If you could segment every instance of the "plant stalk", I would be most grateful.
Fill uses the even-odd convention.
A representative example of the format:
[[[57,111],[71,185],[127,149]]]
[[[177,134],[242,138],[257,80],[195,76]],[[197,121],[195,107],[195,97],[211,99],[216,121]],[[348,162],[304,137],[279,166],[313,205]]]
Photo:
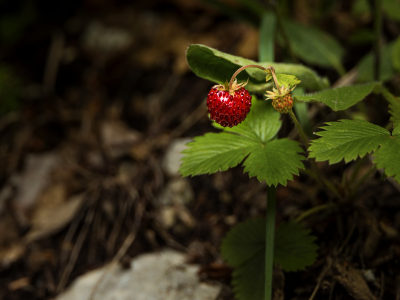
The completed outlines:
[[[258,65],[247,65],[238,69],[233,75],[229,83],[229,91],[230,89],[231,91],[234,80],[238,74],[242,71],[247,68],[257,68],[262,70],[266,72],[268,72],[268,69]]]
[[[266,241],[265,264],[265,300],[272,300],[272,290],[273,272],[274,258],[275,224],[276,202],[276,187],[270,186],[267,190],[267,197],[266,220]]]
[[[380,41],[381,37],[382,17],[382,10],[381,8],[382,4],[382,0],[375,0],[374,7],[373,6],[374,22],[374,36],[375,34],[374,46],[374,79],[377,81],[381,80],[380,79],[380,74],[381,56]]]
[[[279,9],[276,4],[272,6],[274,7],[273,8],[278,22],[278,25],[282,34],[282,36],[284,40],[292,61],[296,64],[299,62],[294,54],[290,41],[290,40],[285,29],[282,21],[282,17],[280,13]]]

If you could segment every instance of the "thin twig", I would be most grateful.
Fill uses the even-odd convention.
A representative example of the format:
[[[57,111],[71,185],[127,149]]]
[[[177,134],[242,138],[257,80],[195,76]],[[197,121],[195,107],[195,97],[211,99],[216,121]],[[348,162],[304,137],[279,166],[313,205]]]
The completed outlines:
[[[318,291],[321,284],[326,274],[331,268],[333,260],[329,257],[328,258],[329,262],[328,263],[323,271],[320,273],[316,287],[315,287],[313,292],[310,297],[309,300],[313,300]]]
[[[104,280],[106,276],[110,271],[122,258],[126,253],[136,238],[139,227],[141,222],[144,209],[144,205],[140,201],[136,209],[135,218],[135,225],[133,229],[130,233],[126,238],[122,246],[116,255],[108,265],[105,269],[100,277],[94,286],[89,298],[89,300],[94,300],[95,295],[97,290]]]
[[[65,287],[67,283],[71,273],[74,267],[80,251],[87,235],[89,228],[94,216],[95,209],[93,208],[88,210],[85,220],[85,224],[80,234],[79,235],[72,252],[67,266],[64,271],[59,284],[57,288],[57,293],[59,293],[64,290]]]
[[[53,33],[51,46],[49,52],[46,63],[45,68],[43,83],[43,90],[45,94],[49,94],[53,92],[57,76],[59,65],[63,54],[64,44],[65,39],[63,33],[59,31]]]

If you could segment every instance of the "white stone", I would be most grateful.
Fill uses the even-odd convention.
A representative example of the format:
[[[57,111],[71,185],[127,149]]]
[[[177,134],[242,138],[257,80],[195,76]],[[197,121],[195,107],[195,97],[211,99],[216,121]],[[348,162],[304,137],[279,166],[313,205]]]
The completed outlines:
[[[115,267],[104,276],[103,281],[99,284],[93,300],[129,300],[133,299],[138,300],[216,300],[221,287],[199,282],[197,274],[199,267],[198,265],[186,265],[184,262],[185,255],[181,253],[171,250],[164,250],[158,253],[143,254],[133,260],[129,270],[123,270],[119,267]],[[94,287],[108,266],[89,272],[81,276],[76,280],[67,291],[57,297],[56,300],[88,300]]]
[[[179,170],[181,163],[181,159],[183,156],[182,151],[187,148],[187,143],[192,141],[192,139],[190,138],[180,138],[182,139],[177,139],[171,142],[166,151],[166,152],[162,165],[162,167],[164,171],[167,175],[172,177],[180,175]]]

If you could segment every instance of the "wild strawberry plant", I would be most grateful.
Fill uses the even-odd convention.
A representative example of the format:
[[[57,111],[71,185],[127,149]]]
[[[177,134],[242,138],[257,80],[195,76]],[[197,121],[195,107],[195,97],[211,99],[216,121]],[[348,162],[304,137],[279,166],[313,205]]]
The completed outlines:
[[[280,224],[275,233],[275,187],[279,184],[284,186],[304,167],[305,153],[299,142],[284,138],[278,139],[277,134],[281,127],[280,113],[289,113],[298,129],[314,171],[318,173],[313,158],[317,161],[327,160],[331,163],[337,163],[344,159],[346,163],[374,152],[374,161],[378,168],[384,168],[387,176],[392,176],[400,183],[400,104],[400,100],[382,88],[380,83],[376,82],[329,89],[327,80],[318,76],[314,71],[301,65],[272,63],[259,63],[230,55],[202,45],[190,45],[187,54],[188,63],[196,75],[220,84],[211,89],[207,99],[207,107],[214,126],[222,130],[218,133],[207,133],[203,136],[195,137],[185,150],[180,171],[183,176],[210,174],[243,164],[245,172],[261,181],[265,181],[269,185],[267,203],[267,218],[252,220],[237,226],[229,232],[222,245],[221,252],[226,261],[235,268],[233,276],[233,285],[238,299],[270,299],[272,279],[272,261],[280,266],[286,271],[300,270],[313,263],[317,256],[315,238],[299,224],[294,222]],[[363,120],[342,120],[327,123],[318,134],[321,138],[312,141],[310,145],[292,109],[293,103],[314,101],[324,103],[334,111],[345,110],[365,98],[369,93],[382,93],[389,102],[389,106],[394,129],[392,134],[386,129]],[[292,96],[292,91],[297,86],[317,92]],[[321,182],[338,197],[342,197],[334,186],[325,179]],[[259,100],[254,93],[266,92],[267,100]],[[248,91],[253,93],[250,102]],[[225,81],[232,76],[230,84]]]

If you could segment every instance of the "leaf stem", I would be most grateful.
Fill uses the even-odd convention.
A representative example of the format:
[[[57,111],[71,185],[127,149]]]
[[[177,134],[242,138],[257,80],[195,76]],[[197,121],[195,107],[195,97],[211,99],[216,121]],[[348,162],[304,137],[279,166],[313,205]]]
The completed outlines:
[[[303,144],[308,151],[309,145],[309,143],[307,138],[299,122],[292,109],[289,112],[289,114],[294,123],[296,128],[297,128],[303,143]]]
[[[275,87],[276,86],[279,93],[280,94],[282,94],[281,89],[279,85],[279,83],[276,77],[275,73],[275,69],[273,67],[269,66],[268,69],[271,73],[275,83]]]
[[[312,208],[304,212],[295,219],[294,222],[298,223],[309,216],[319,211],[331,208],[333,208],[337,207],[337,204],[335,203],[329,203],[327,204],[319,205]]]
[[[274,250],[275,221],[276,205],[276,187],[270,185],[267,189],[267,198],[266,221],[266,241],[265,264],[265,300],[272,300],[272,288],[273,272]]]
[[[322,174],[318,168],[314,159],[309,159],[311,166],[312,170],[317,174],[317,179],[320,183],[323,187],[324,186],[330,190],[338,199],[343,200],[343,198],[340,194],[339,192],[334,185],[329,182]],[[303,144],[307,151],[309,147],[309,143],[307,138],[297,118],[293,112],[292,108],[289,112],[289,114],[294,123],[296,128],[297,128],[303,143]]]
[[[238,74],[242,71],[247,68],[257,68],[262,70],[266,72],[268,72],[268,69],[258,65],[247,65],[238,69],[233,75],[229,83],[229,91],[230,89],[231,91],[234,80]]]
[[[359,188],[371,174],[373,174],[377,169],[376,164],[373,164],[371,168],[366,172],[364,174],[356,184],[355,183],[353,190],[352,188],[351,196],[355,196],[354,195]]]

